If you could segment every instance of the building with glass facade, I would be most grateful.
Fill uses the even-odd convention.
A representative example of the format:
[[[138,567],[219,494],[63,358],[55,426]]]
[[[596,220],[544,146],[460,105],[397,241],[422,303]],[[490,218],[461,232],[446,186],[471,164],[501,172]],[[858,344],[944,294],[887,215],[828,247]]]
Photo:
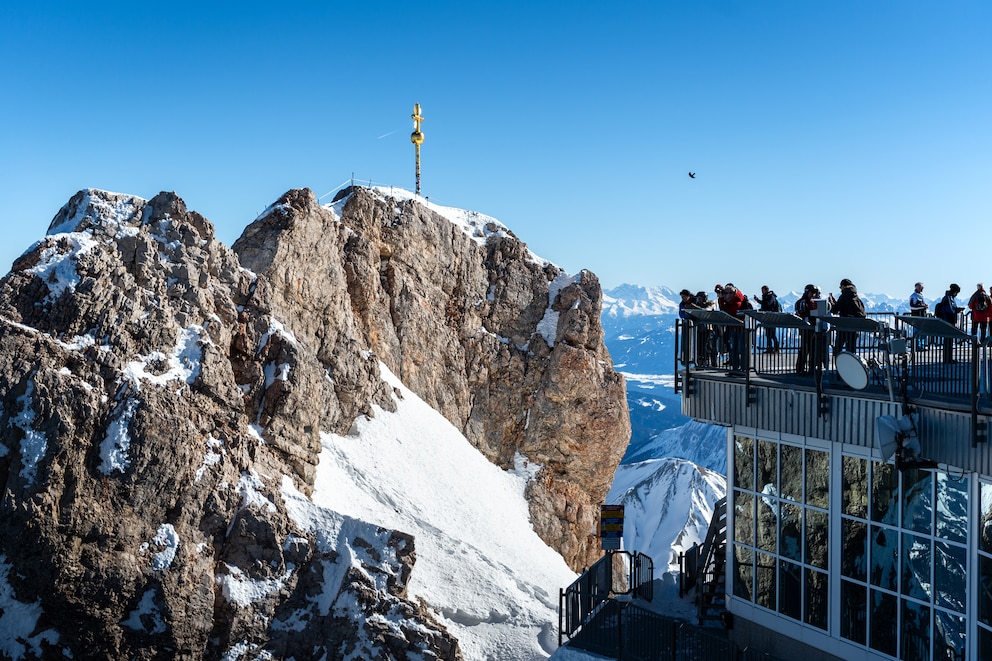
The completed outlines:
[[[734,616],[733,636],[782,658],[865,660],[950,661],[992,660],[992,452],[985,440],[992,406],[981,371],[992,366],[985,349],[951,327],[934,329],[952,338],[955,362],[943,363],[943,335],[929,333],[929,345],[940,352],[932,356],[911,346],[893,351],[887,340],[910,332],[894,333],[891,318],[876,333],[858,329],[867,386],[852,387],[836,366],[832,351],[809,375],[795,370],[802,334],[814,332],[785,321],[778,328],[783,348],[774,353],[761,351],[761,323],[745,323],[749,356],[744,369],[695,368],[693,346],[680,348],[678,386],[682,394],[683,412],[699,420],[727,426],[728,470],[726,607]],[[877,420],[883,416],[913,420],[909,434],[921,443],[919,452],[884,456]],[[679,326],[694,339],[702,335],[690,321]],[[817,340],[829,346],[830,330],[821,326]]]

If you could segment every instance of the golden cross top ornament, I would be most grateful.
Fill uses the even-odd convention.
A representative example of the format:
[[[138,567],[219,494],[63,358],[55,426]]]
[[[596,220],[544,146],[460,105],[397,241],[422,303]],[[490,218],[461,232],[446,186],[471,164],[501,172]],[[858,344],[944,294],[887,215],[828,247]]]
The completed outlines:
[[[416,194],[420,196],[420,186],[421,182],[420,169],[420,147],[424,140],[424,135],[420,129],[420,125],[423,120],[421,113],[421,108],[418,102],[414,107],[414,113],[410,116],[414,121],[414,130],[411,136],[411,142],[415,145],[416,159]]]

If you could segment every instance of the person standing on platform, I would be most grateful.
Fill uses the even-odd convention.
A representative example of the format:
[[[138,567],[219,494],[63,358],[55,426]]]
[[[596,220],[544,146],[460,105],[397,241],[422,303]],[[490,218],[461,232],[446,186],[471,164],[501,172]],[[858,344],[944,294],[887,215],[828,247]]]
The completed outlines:
[[[730,360],[731,371],[743,371],[746,348],[745,343],[744,326],[728,326],[725,330],[725,334]],[[747,307],[747,297],[730,282],[722,288],[719,303],[720,309],[735,318],[739,318],[738,312]]]
[[[859,297],[855,286],[850,279],[844,278],[840,283],[841,292],[839,298],[835,300],[831,294],[829,300],[831,306],[830,312],[841,317],[856,318],[866,318],[866,312],[863,303]],[[835,360],[837,354],[844,350],[855,353],[858,334],[856,331],[838,331],[834,350]]]
[[[956,297],[960,292],[960,286],[953,282],[946,291],[944,296],[938,304],[935,310],[935,316],[940,319],[956,327],[958,322],[958,316],[964,308],[958,304]],[[953,348],[955,341],[952,337],[944,337],[943,360],[944,363],[953,363],[957,362],[953,357]]]
[[[814,369],[814,353],[815,331],[811,328],[800,330],[800,342],[797,359],[796,368],[797,374],[803,374],[812,373]],[[820,290],[813,284],[807,284],[804,289],[803,295],[797,300],[794,306],[794,312],[799,318],[811,323],[811,302],[820,297]]]
[[[978,331],[980,331],[980,341],[984,343],[988,335],[988,328],[990,319],[992,319],[992,299],[986,291],[984,287],[983,283],[978,283],[977,288],[970,298],[968,303],[968,307],[971,311],[971,333],[972,337],[978,337]]]
[[[752,298],[759,303],[759,311],[766,312],[781,312],[781,306],[774,291],[770,289],[767,285],[762,285],[761,290],[762,294],[760,298],[756,295]],[[764,326],[766,341],[765,353],[778,353],[780,349],[780,344],[777,334],[777,329],[773,326]]]
[[[914,292],[910,295],[909,302],[910,314],[913,316],[923,317],[927,315],[928,305],[923,296],[924,284],[921,282],[916,282],[914,288]]]

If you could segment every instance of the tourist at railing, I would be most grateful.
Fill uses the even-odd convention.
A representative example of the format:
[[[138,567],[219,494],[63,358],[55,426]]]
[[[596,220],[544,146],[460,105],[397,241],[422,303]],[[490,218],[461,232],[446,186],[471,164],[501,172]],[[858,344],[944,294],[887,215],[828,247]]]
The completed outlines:
[[[715,365],[717,353],[717,335],[711,325],[699,323],[696,328],[697,346],[697,367],[707,367]],[[706,310],[713,310],[717,302],[708,299],[706,291],[698,291],[694,298],[694,304],[697,309]]]
[[[814,367],[814,347],[815,339],[814,330],[800,330],[800,343],[797,357],[796,368],[797,374],[813,373]],[[820,297],[820,291],[814,284],[807,284],[804,289],[804,293],[796,302],[794,306],[794,314],[809,323],[811,314],[811,301]]]
[[[762,294],[760,298],[756,295],[753,296],[754,300],[759,303],[759,311],[768,312],[781,312],[781,306],[774,291],[770,289],[767,285],[762,285],[761,290]],[[778,353],[780,349],[780,344],[777,334],[777,329],[773,326],[765,326],[766,344],[765,353]]]
[[[957,302],[956,297],[960,292],[960,286],[955,283],[952,283],[935,309],[935,316],[957,327],[958,315],[965,309]],[[944,338],[943,355],[943,363],[952,363],[956,362],[952,355],[954,343],[954,339],[949,337]]]
[[[984,287],[983,283],[978,283],[977,288],[970,298],[968,303],[968,307],[971,311],[971,335],[978,338],[978,332],[980,329],[980,340],[984,343],[987,337],[990,318],[992,318],[992,299],[986,291]]]
[[[845,278],[840,281],[841,294],[836,300],[831,293],[829,296],[830,312],[841,317],[866,318],[866,313],[864,305],[858,295],[856,287],[850,279]],[[834,346],[834,356],[845,350],[855,354],[856,350],[857,331],[837,331],[836,336],[836,342]]]
[[[724,330],[729,354],[731,371],[738,371],[743,369],[746,349],[745,336],[745,330],[743,326],[729,326]],[[737,318],[739,310],[751,307],[747,297],[730,282],[722,288],[718,303],[721,310]]]
[[[909,298],[909,306],[911,316],[915,316],[922,317],[927,315],[928,305],[923,296],[924,286],[923,282],[917,282],[914,287],[914,291]]]
[[[691,318],[685,311],[685,309],[695,307],[691,292],[686,289],[682,289],[680,293],[681,299],[679,303],[678,310],[679,317],[684,320],[690,320]],[[682,335],[682,345],[681,349],[684,360],[688,361],[691,357],[690,350],[690,336],[687,332]]]

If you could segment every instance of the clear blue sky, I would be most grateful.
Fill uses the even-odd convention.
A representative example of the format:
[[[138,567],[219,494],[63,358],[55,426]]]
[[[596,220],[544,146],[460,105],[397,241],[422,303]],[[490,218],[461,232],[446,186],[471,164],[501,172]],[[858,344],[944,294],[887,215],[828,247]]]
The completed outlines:
[[[623,283],[711,289],[714,283],[732,281],[753,293],[765,282],[782,294],[812,281],[832,292],[840,278],[851,277],[862,291],[907,296],[920,278],[935,296],[953,279],[969,294],[978,280],[992,282],[992,3],[980,0],[940,2],[892,0],[652,2],[168,2],[39,2],[0,3],[0,211],[5,238],[0,249],[0,270],[44,234],[52,217],[74,192],[88,186],[149,197],[172,189],[216,225],[219,237],[230,245],[256,215],[288,189],[309,186],[319,196],[350,179],[414,189],[411,107],[423,107],[422,187],[432,202],[484,212],[504,222],[538,254],[573,273],[588,267],[608,289]]]

